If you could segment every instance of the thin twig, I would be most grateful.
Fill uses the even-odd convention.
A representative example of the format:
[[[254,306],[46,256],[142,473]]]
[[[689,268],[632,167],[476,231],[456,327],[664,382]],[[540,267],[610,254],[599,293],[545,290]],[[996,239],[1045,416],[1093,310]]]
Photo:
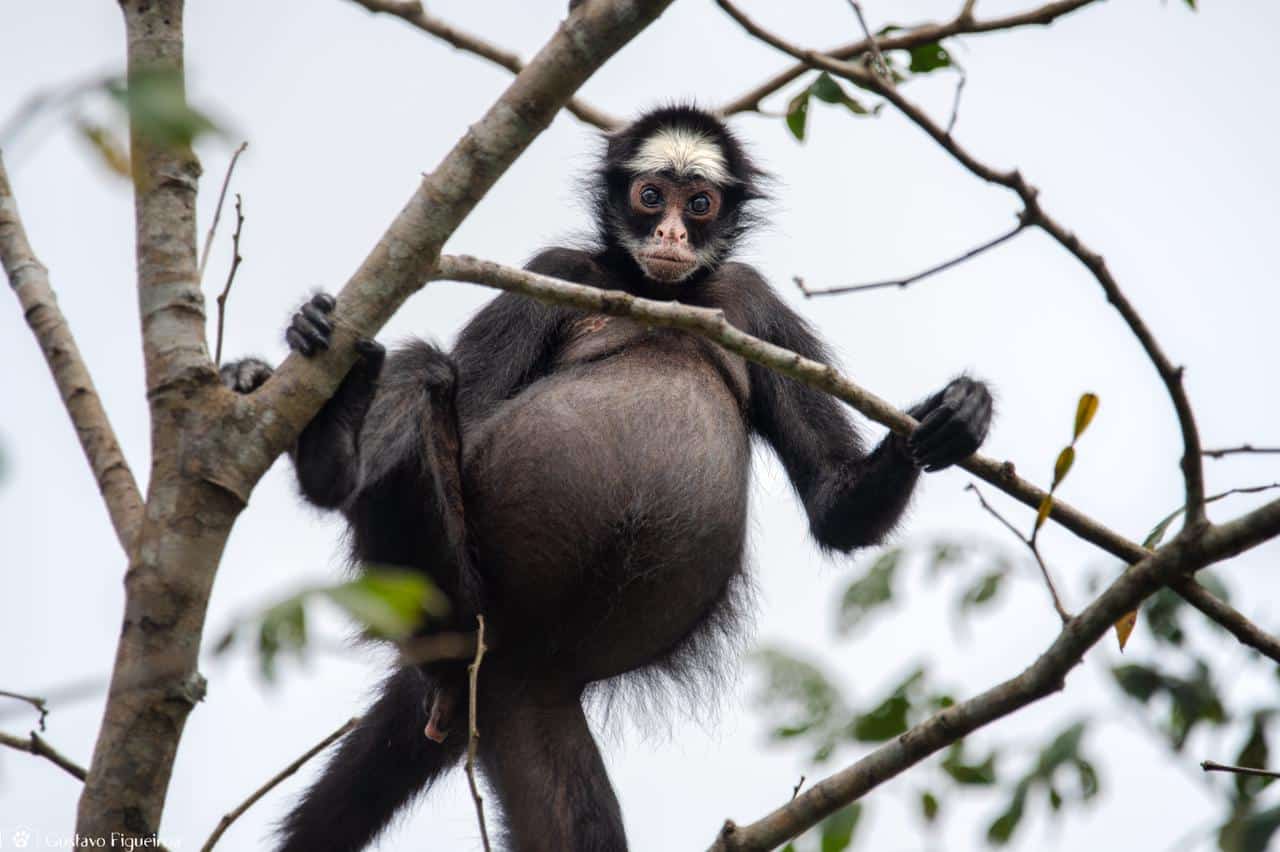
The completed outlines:
[[[976,21],[972,14],[972,3],[967,3],[957,17],[945,23],[928,23],[903,31],[896,31],[878,37],[875,41],[881,51],[908,49],[934,43],[955,35],[988,33],[1036,25],[1044,26],[1062,16],[1101,0],[1056,0],[1039,7],[1007,16]],[[735,98],[722,104],[717,110],[723,117],[745,112],[760,112],[762,101],[809,71],[812,66],[807,62],[800,62],[779,72]],[[870,41],[866,38],[825,51],[824,55],[834,59],[851,60],[870,50]],[[721,3],[725,11],[730,9]]]
[[[369,11],[397,17],[418,29],[462,51],[482,58],[515,74],[519,74],[526,64],[517,55],[477,35],[460,29],[428,13],[418,0],[350,0]],[[566,103],[565,109],[580,120],[607,132],[619,128],[623,122],[575,96]]]
[[[0,732],[0,745],[45,758],[76,778],[83,782],[87,776],[86,770],[82,767],[64,756],[54,749],[34,731],[25,739]]]
[[[868,27],[860,3],[856,0],[847,0],[857,18],[867,43],[869,44],[877,72],[888,85],[893,85],[893,80],[886,61],[877,40]]]
[[[1211,760],[1204,760],[1200,765],[1203,771],[1207,772],[1216,771],[1267,778],[1280,778],[1280,772],[1255,768],[1221,764]]]
[[[806,775],[801,775],[793,789],[791,799],[794,800],[799,793],[806,779]]]
[[[958,120],[958,114],[964,89],[967,83],[967,73],[963,66],[952,56],[950,62],[951,67],[955,69],[958,75],[958,79],[954,93],[951,113],[945,131],[950,137]]]
[[[240,156],[247,147],[248,141],[243,141],[233,154],[228,165],[221,187],[213,218],[205,240],[205,244],[198,269],[198,278],[202,281],[215,234],[218,226],[225,198],[234,169]]]
[[[137,485],[68,323],[58,306],[47,269],[35,255],[26,235],[2,159],[0,159],[0,262],[23,310],[24,316],[42,351],[105,503],[118,539],[126,554],[131,554],[143,514],[143,501]]]
[[[302,766],[352,729],[360,722],[360,717],[354,717],[313,746],[256,790],[236,808],[224,815],[201,848],[201,852],[209,852],[232,824],[260,799],[286,779],[297,772]]]
[[[38,722],[39,728],[42,732],[46,730],[46,719],[49,712],[46,699],[13,692],[5,690],[0,690],[0,697],[9,698],[24,702],[32,706],[39,713]]]
[[[241,195],[237,192],[235,206],[237,221],[235,230],[233,234],[233,257],[226,282],[223,289],[216,298],[217,310],[217,322],[215,360],[215,365],[221,366],[221,359],[225,317],[225,307],[237,271],[242,261],[242,257],[240,253],[240,241],[244,220]]]
[[[986,501],[978,488],[971,483],[966,486],[966,490],[973,491],[983,508],[1003,525],[1025,545],[1032,553],[1041,571],[1042,575],[1051,597],[1053,605],[1061,620],[1064,625],[1070,621],[1071,615],[1063,606],[1047,566],[1038,548],[1038,543],[1032,538],[1025,537],[1021,532]]]
[[[986,252],[1000,245],[1021,233],[1027,226],[1026,221],[1020,218],[1016,226],[1012,229],[957,256],[904,278],[818,289],[808,288],[801,277],[797,276],[792,279],[806,298],[825,295],[845,294],[892,287],[904,288],[914,283],[951,268]]]
[[[486,649],[484,615],[477,615],[476,653],[473,662],[468,666],[469,686],[468,716],[469,720],[467,754],[465,764],[465,769],[471,794],[474,802],[484,851],[490,852],[490,846],[484,814],[483,801],[478,788],[475,773],[475,760],[479,737],[477,722],[477,710],[478,674]]]
[[[1183,369],[1171,362],[1140,315],[1130,302],[1109,270],[1103,257],[1089,249],[1078,237],[1047,214],[1039,204],[1037,188],[1024,179],[1018,170],[1001,171],[983,163],[962,147],[922,110],[903,96],[898,88],[884,83],[863,64],[841,61],[821,53],[796,46],[756,24],[729,0],[716,0],[748,33],[814,68],[839,76],[883,96],[977,178],[1003,186],[1016,193],[1023,202],[1025,220],[1048,234],[1088,269],[1102,289],[1107,299],[1120,314],[1155,368],[1175,409],[1183,441],[1182,471],[1186,495],[1187,530],[1195,531],[1204,525],[1204,481],[1199,433],[1192,408],[1183,384]]]
[[[1235,447],[1212,449],[1205,450],[1201,453],[1206,457],[1214,459],[1218,459],[1228,455],[1237,454],[1280,454],[1280,447],[1255,447],[1248,443]]]

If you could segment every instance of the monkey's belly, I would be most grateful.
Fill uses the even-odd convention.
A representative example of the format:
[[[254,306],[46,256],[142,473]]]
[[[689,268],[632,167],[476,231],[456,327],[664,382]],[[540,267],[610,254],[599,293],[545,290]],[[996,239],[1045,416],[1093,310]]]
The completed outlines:
[[[742,413],[719,374],[703,360],[635,351],[603,362],[573,367],[534,384],[477,429],[466,452],[467,509],[484,576],[495,594],[502,644],[535,656],[555,656],[557,670],[591,681],[629,671],[677,648],[724,596],[730,579],[741,567],[744,548],[750,449]]]

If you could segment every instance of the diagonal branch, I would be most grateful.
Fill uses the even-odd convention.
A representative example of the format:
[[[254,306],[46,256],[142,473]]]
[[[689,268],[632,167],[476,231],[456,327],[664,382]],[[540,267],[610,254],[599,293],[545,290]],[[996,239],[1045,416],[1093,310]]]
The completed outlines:
[[[1175,409],[1183,440],[1182,468],[1186,494],[1187,530],[1194,531],[1205,523],[1204,505],[1205,499],[1200,440],[1191,405],[1182,383],[1182,369],[1171,362],[1137,311],[1124,294],[1101,256],[1090,249],[1074,234],[1048,215],[1038,203],[1038,189],[1027,182],[1017,170],[1001,171],[983,163],[958,144],[948,133],[895,87],[885,84],[864,65],[837,60],[823,54],[796,46],[757,25],[729,0],[715,1],[752,35],[810,66],[844,78],[885,98],[973,174],[985,181],[1001,185],[1016,193],[1024,204],[1023,220],[1047,233],[1091,272],[1108,300],[1120,314],[1158,372]]]
[[[826,778],[756,822],[741,827],[727,821],[711,848],[712,852],[763,852],[778,846],[907,769],[979,729],[1061,689],[1067,675],[1122,615],[1134,609],[1148,596],[1169,581],[1236,554],[1261,541],[1280,534],[1280,499],[1222,526],[1210,528],[1200,540],[1177,539],[1131,567],[1115,581],[1077,617],[1071,620],[1039,658],[1019,675],[939,713],[847,767]]]
[[[79,780],[84,781],[87,773],[85,769],[53,748],[41,737],[34,731],[25,739],[0,732],[0,745],[45,758]]]
[[[437,17],[430,15],[419,0],[350,0],[373,13],[387,14],[399,18],[414,27],[460,50],[477,56],[518,75],[526,65],[519,56],[477,35],[457,28]],[[575,96],[567,101],[565,109],[582,121],[607,132],[621,127],[622,122]]]
[[[1047,25],[1063,16],[1099,0],[1058,0],[1024,12],[983,20],[975,20],[972,15],[972,3],[966,2],[960,14],[949,22],[924,24],[902,31],[896,31],[877,37],[874,42],[881,52],[899,49],[908,49],[934,43],[951,36],[994,32],[1035,25]],[[734,99],[721,105],[717,110],[721,115],[728,116],[745,112],[760,112],[762,101],[813,68],[809,61],[802,61],[778,73]],[[849,60],[867,53],[872,47],[871,40],[864,38],[827,51],[823,55],[836,60]]]
[[[132,552],[143,514],[143,505],[139,490],[65,317],[59,309],[47,269],[36,257],[29,243],[4,166],[0,159],[0,262],[21,305],[26,319],[45,357],[105,503],[118,539],[126,554]]]

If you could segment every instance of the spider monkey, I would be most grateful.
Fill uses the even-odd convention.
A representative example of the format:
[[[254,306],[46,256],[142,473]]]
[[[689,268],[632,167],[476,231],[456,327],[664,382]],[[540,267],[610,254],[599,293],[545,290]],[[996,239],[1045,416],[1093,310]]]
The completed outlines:
[[[482,611],[499,636],[480,673],[479,764],[501,805],[509,848],[522,852],[623,852],[627,846],[620,809],[582,707],[583,692],[592,684],[656,670],[695,678],[708,664],[708,633],[727,629],[740,611],[752,438],[761,439],[777,453],[807,513],[813,537],[823,549],[846,552],[880,542],[901,518],[921,471],[940,471],[977,451],[989,429],[993,399],[984,384],[961,375],[909,411],[921,424],[909,438],[891,434],[868,452],[841,404],[826,394],[739,358],[692,334],[550,305],[508,293],[494,298],[467,324],[449,353],[419,341],[390,354],[372,340],[360,340],[358,363],[300,437],[293,455],[302,492],[310,502],[345,514],[357,562],[407,566],[428,573],[455,601],[456,625],[465,630]],[[827,364],[827,349],[754,269],[729,258],[751,224],[765,177],[722,121],[694,107],[655,109],[608,138],[592,191],[599,234],[593,249],[550,248],[534,258],[527,269],[577,283],[717,309],[743,331]],[[404,805],[460,760],[467,732],[451,718],[463,687],[460,663],[400,666],[281,827],[281,852],[347,852],[364,848]],[[307,357],[329,346],[335,300],[321,293],[300,307],[285,334],[289,347]],[[271,367],[253,358],[223,368],[225,384],[247,394],[269,377]]]

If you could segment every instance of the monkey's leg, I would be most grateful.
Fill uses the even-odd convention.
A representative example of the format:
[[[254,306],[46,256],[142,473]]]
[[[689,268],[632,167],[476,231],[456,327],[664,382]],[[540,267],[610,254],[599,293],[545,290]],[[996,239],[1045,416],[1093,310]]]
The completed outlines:
[[[427,688],[419,671],[405,667],[392,674],[383,685],[382,693],[364,716],[358,726],[344,737],[323,772],[282,824],[279,852],[359,852],[390,822],[396,811],[458,761],[466,747],[465,736],[453,737],[443,743],[432,742],[422,734],[426,721],[423,698]]]
[[[510,852],[626,852],[627,846],[620,808],[581,705],[580,689],[542,688],[507,680],[496,670],[486,673],[482,668],[479,715],[479,750],[482,769],[500,799]]]

